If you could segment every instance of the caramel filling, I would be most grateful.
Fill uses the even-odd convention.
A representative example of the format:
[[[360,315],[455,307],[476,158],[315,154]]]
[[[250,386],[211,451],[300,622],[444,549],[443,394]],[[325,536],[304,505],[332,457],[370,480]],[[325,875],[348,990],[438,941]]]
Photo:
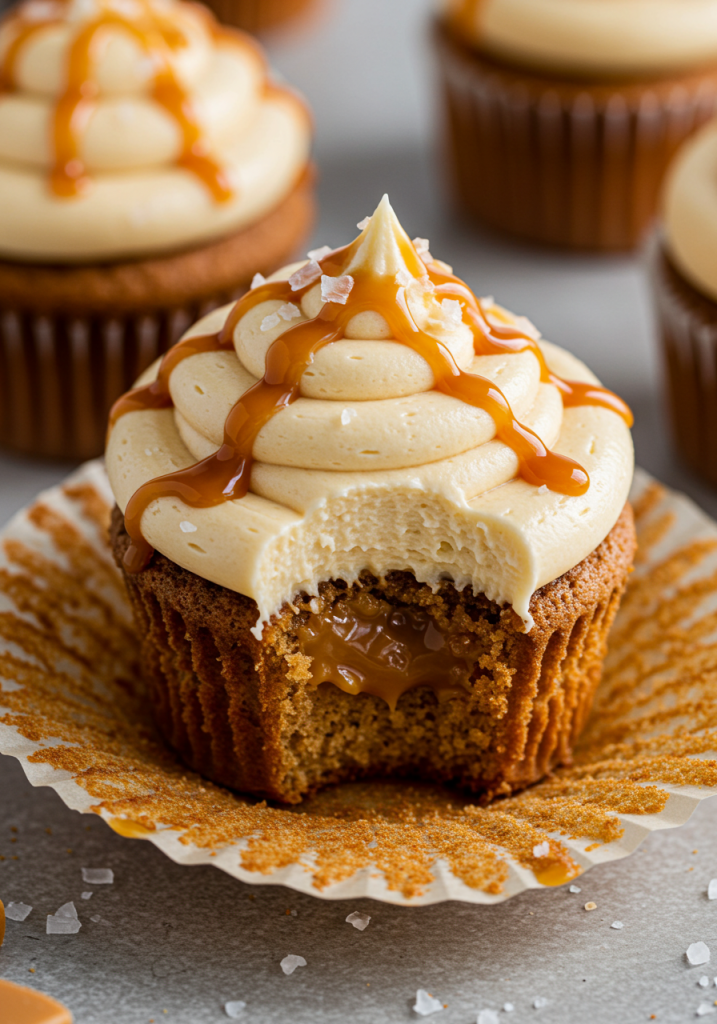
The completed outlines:
[[[445,344],[419,329],[409,309],[405,288],[392,277],[382,276],[364,267],[354,275],[346,302],[327,301],[314,319],[300,323],[277,338],[267,352],[264,377],[240,397],[225,422],[223,443],[216,453],[185,469],[148,481],[136,491],[125,508],[125,525],[131,541],[123,560],[126,570],[134,574],[145,567],[153,552],[141,532],[142,515],[153,500],[172,495],[191,507],[204,508],[244,497],[249,490],[255,438],[268,420],[299,397],[301,377],[320,348],[342,338],[350,319],[363,312],[379,312],[389,324],[393,339],[419,353],[434,371],[435,389],[488,412],[496,424],[496,436],[517,453],[520,475],[529,482],[569,496],[583,495],[589,487],[589,475],[576,461],[548,450],[536,433],[517,421],[505,396],[491,380],[462,370]],[[619,413],[630,426],[633,416],[624,402],[612,392],[594,385],[562,380],[549,370],[536,339],[514,326],[497,326],[490,322],[482,305],[465,284],[436,262],[425,265],[407,236],[400,241],[401,252],[409,272],[438,295],[460,301],[463,319],[472,329],[476,355],[531,350],[540,363],[542,380],[559,388],[565,406],[598,405]],[[115,403],[110,416],[110,426],[129,411],[172,407],[168,381],[174,368],[184,359],[199,352],[233,349],[233,331],[243,316],[256,305],[270,299],[297,303],[315,282],[294,291],[287,280],[261,284],[237,302],[220,333],[181,341],[163,358],[155,382],[132,390]],[[322,274],[336,278],[344,274],[361,242],[361,236],[350,245],[332,252],[320,261]]]
[[[7,1024],[72,1024],[72,1015],[68,1009],[52,998],[32,989],[0,979],[0,1019]]]
[[[464,694],[470,690],[471,660],[456,655],[427,612],[419,608],[396,607],[364,591],[355,597],[339,600],[328,610],[313,614],[306,625],[299,629],[300,652],[312,659],[313,682],[317,685],[330,682],[348,694],[368,693],[384,699],[393,711],[403,693],[420,686],[429,686],[441,700]]]
[[[146,0],[142,0],[141,15],[134,19],[112,10],[99,8],[98,16],[82,27],[72,42],[68,57],[65,90],[56,102],[52,121],[53,165],[50,175],[51,190],[58,196],[67,198],[80,194],[88,188],[90,181],[81,155],[82,138],[99,98],[96,72],[101,55],[103,38],[111,28],[126,33],[140,46],[155,69],[150,96],[175,120],[181,134],[182,148],[176,164],[190,171],[203,182],[217,202],[228,201],[235,195],[223,169],[210,154],[190,96],[179,81],[174,69],[174,54],[188,45],[186,38],[170,19],[161,17]],[[17,66],[28,43],[48,27],[64,23],[61,16],[36,21],[25,20],[21,6],[13,19],[16,24],[15,34],[0,65],[0,90],[10,92],[17,88]],[[217,38],[221,32],[212,24],[212,34]],[[236,42],[243,38],[237,32]]]

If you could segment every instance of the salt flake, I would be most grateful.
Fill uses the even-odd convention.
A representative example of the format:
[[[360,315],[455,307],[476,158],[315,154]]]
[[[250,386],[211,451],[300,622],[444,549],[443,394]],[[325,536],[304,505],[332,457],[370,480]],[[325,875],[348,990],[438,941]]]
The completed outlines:
[[[542,484],[538,489],[538,493],[543,494],[548,493],[548,488],[546,484]]]
[[[543,1008],[548,1005],[548,1000],[544,997],[536,997],[533,1001],[533,1006],[535,1009],[539,1009]]]
[[[452,299],[444,299],[441,304],[445,320],[447,321],[448,325],[454,328],[460,326],[462,322],[463,312],[461,304],[458,300]]]
[[[686,952],[686,958],[691,966],[697,966],[705,964],[710,961],[710,950],[704,942],[700,941],[690,945]]]
[[[321,297],[324,302],[333,302],[345,305],[354,284],[354,279],[349,275],[345,275],[338,277],[331,277],[326,275],[322,275],[321,280]]]
[[[91,915],[90,920],[94,923],[98,923],[102,920],[100,914],[95,914],[97,915]]]
[[[713,900],[717,899],[717,879],[712,879],[709,883],[707,894],[708,895],[708,899]]]
[[[573,894],[578,894],[581,892],[581,888],[579,886],[572,884],[569,888],[569,892]]]
[[[315,259],[311,259],[310,261],[296,271],[289,277],[288,282],[293,291],[298,291],[307,287],[315,283],[322,276],[322,270],[319,264]]]
[[[295,318],[301,315],[300,309],[294,303],[286,303],[280,307],[277,311],[279,317],[286,321],[290,321]]]
[[[395,282],[401,287],[408,287],[414,279],[410,273],[406,268],[402,268],[396,273]]]
[[[290,975],[295,971],[297,967],[302,967],[307,965],[307,961],[303,957],[295,955],[288,955],[281,961],[280,965],[285,975]]]
[[[430,247],[430,243],[428,239],[419,237],[415,237],[412,241],[414,247],[419,256],[421,256],[429,251]]]
[[[538,844],[533,847],[533,856],[538,859],[548,857],[550,854],[550,845],[548,841],[543,841],[542,843]]]
[[[231,1001],[224,1004],[224,1009],[227,1016],[232,1019],[239,1019],[243,1014],[243,1012],[246,1007],[246,1003],[242,1001]]]
[[[333,249],[329,246],[326,245],[310,251],[307,254],[310,260],[320,261],[321,260],[333,252]]]
[[[357,415],[356,410],[351,408],[346,408],[342,410],[341,417],[341,425],[348,425]]]
[[[362,931],[368,927],[371,919],[370,915],[364,914],[357,912],[353,912],[346,917],[346,922],[352,924],[357,930]]]
[[[260,331],[265,332],[270,331],[280,324],[281,320],[277,312],[268,315],[263,319],[260,326]]]
[[[717,1012],[717,1009],[714,1005],[704,1002],[700,1003],[696,1011],[696,1016],[700,1017],[711,1014]]]
[[[82,880],[91,884],[112,884],[114,881],[114,874],[112,870],[107,868],[101,869],[94,869],[82,868]]]
[[[93,895],[92,891],[83,891],[81,894],[81,898],[84,900],[89,900],[92,896]]]
[[[413,1007],[414,1012],[421,1016],[427,1016],[443,1010],[443,1005],[440,1001],[425,990],[419,989],[416,993],[416,1001]]]
[[[506,1012],[512,1012],[516,1009],[515,1008],[513,1004],[509,1002],[505,1002],[507,1003],[504,1003],[502,1009]]]
[[[619,921],[615,921],[611,924],[611,928],[616,930],[620,930],[624,928],[624,926],[623,922]]]
[[[491,1009],[484,1009],[479,1012],[477,1018],[477,1024],[499,1024],[499,1017],[497,1012]]]
[[[367,215],[364,219],[357,223],[357,227],[360,231],[364,231],[367,228],[371,221],[371,217]]]
[[[710,981],[709,977],[705,975],[700,978],[698,982],[698,985],[703,988],[709,987]]]
[[[197,531],[197,527],[187,520],[180,522],[180,530],[184,533],[192,533]],[[91,879],[85,878],[82,880],[88,881],[92,881]]]
[[[48,915],[46,922],[46,934],[75,934],[81,929],[81,923],[78,919],[76,910],[73,902],[68,902],[59,908],[55,915]]]
[[[32,906],[19,902],[9,902],[5,907],[5,914],[6,918],[13,921],[22,922],[28,917],[32,910]]]
[[[266,283],[266,277],[260,273],[258,271],[252,279],[250,287],[252,290],[261,286]]]

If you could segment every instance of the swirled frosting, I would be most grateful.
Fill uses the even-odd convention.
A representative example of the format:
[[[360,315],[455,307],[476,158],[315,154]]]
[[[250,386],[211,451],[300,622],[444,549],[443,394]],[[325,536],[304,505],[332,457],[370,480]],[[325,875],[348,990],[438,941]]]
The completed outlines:
[[[293,93],[269,83],[263,54],[247,35],[218,27],[204,6],[176,0],[27,0],[0,21],[0,258],[65,262],[132,257],[200,243],[246,226],[274,208],[295,185],[308,161],[311,130],[307,111]]]
[[[262,623],[301,590],[314,595],[321,580],[354,579],[366,568],[380,576],[394,569],[410,569],[420,581],[435,585],[447,578],[513,607],[529,627],[532,592],[583,560],[608,534],[626,501],[633,465],[631,438],[617,397],[601,390],[591,372],[572,355],[538,338],[535,328],[487,300],[479,302],[448,268],[431,257],[423,240],[410,243],[385,197],[357,240],[344,250],[311,254],[310,262],[283,269],[233,309],[219,309],[193,327],[159,374],[168,382],[169,398],[161,400],[155,365],[115,409],[105,460],[113,490],[126,522],[140,523],[143,539],[189,571],[256,599]],[[248,492],[238,500],[221,500],[203,508],[207,483],[225,464],[223,494],[230,497],[247,462],[234,462],[229,436],[262,408],[255,399],[268,393],[279,411],[255,424]],[[499,424],[480,402],[456,397],[456,379],[512,410],[512,422],[540,455],[529,473],[515,448],[499,438]],[[315,347],[294,394],[283,390],[286,368],[307,335],[343,324],[334,341]],[[482,355],[475,342],[501,333],[506,344]],[[408,335],[396,336],[403,323],[426,343],[423,358]],[[568,392],[582,389],[584,404],[566,408]],[[449,381],[438,377],[442,364],[449,368]],[[551,479],[551,466],[564,474]]]
[[[717,61],[717,0],[443,0],[448,17],[468,40],[487,52],[522,64],[558,71],[635,75],[669,72]]]
[[[717,121],[712,121],[682,147],[672,164],[666,181],[663,200],[665,241],[675,264],[694,287],[717,302]]]

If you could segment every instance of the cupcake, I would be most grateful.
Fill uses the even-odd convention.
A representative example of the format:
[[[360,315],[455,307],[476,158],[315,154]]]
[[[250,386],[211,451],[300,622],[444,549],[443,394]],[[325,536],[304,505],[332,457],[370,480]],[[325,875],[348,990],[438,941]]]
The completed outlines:
[[[294,25],[313,13],[322,0],[204,0],[218,18],[223,22],[253,33],[258,33],[290,25]]]
[[[29,454],[83,458],[101,453],[110,405],[158,355],[167,350],[196,318],[246,291],[256,270],[267,273],[293,257],[311,225],[313,208],[309,157],[311,126],[304,104],[292,93],[271,83],[262,52],[248,36],[219,27],[201,5],[167,0],[27,0],[0,20],[0,67],[4,87],[0,99],[0,445]]]
[[[650,263],[654,297],[664,356],[665,378],[673,429],[681,456],[693,470],[717,485],[717,187],[717,121],[713,120],[685,145],[670,168],[666,182],[663,203],[663,224],[650,246]]]
[[[112,410],[105,462],[117,504],[111,538],[135,614],[148,690],[161,732],[186,763],[220,784],[290,803],[328,783],[379,775],[454,782],[478,793],[506,793],[527,785],[569,758],[598,682],[607,636],[632,562],[635,530],[627,500],[633,465],[629,409],[570,354],[540,338],[530,322],[474,295],[447,265],[431,257],[426,239],[409,240],[385,197],[351,245],[309,253],[309,260],[277,272],[242,299],[202,319]]]
[[[664,171],[680,143],[713,114],[717,103],[717,0],[445,0],[435,30],[447,124],[447,145],[454,188],[459,204],[483,223],[531,241],[575,249],[611,251],[632,249],[640,240],[655,212]]]

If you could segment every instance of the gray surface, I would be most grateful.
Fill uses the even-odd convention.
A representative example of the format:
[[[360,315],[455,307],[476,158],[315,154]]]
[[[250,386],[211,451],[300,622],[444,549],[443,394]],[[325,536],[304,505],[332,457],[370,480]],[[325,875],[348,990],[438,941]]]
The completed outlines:
[[[474,1022],[478,1009],[514,1002],[517,1011],[501,1020],[602,1024],[693,1020],[698,1003],[717,999],[717,988],[699,989],[698,977],[717,974],[717,905],[704,897],[708,882],[717,872],[717,802],[704,803],[688,827],[652,836],[633,858],[589,871],[579,896],[560,890],[527,893],[491,909],[451,904],[408,911],[370,902],[326,903],[274,887],[248,887],[209,868],[176,867],[151,846],[120,838],[98,821],[69,812],[51,790],[31,790],[15,761],[1,759],[0,772],[0,897],[35,907],[25,924],[10,922],[0,957],[0,975],[44,989],[69,1003],[79,1024],[221,1023],[225,1000],[246,1001],[245,1020],[270,1024],[318,1024],[345,1020],[381,1024],[417,1019],[410,1009],[417,987],[427,987],[449,1006],[433,1020],[454,1024]],[[667,482],[686,491],[717,516],[717,495],[681,469],[671,450],[658,390],[658,370],[645,277],[640,261],[565,257],[524,249],[467,229],[442,205],[427,137],[431,103],[431,70],[424,58],[424,19],[430,0],[343,0],[315,34],[302,36],[300,48],[285,41],[272,47],[275,64],[306,91],[316,111],[322,218],[314,242],[340,243],[387,190],[410,233],[431,237],[433,253],[450,261],[476,290],[534,318],[547,337],[572,349],[633,404],[637,417],[635,436],[639,463]],[[58,482],[70,467],[0,457],[0,523],[41,489]],[[77,936],[46,936],[45,916],[73,898],[84,925]],[[114,868],[114,886],[96,886],[89,904],[81,900],[81,866]],[[714,969],[687,967],[683,952],[697,939],[714,947]],[[368,929],[360,934],[343,921],[357,907],[373,915]],[[287,953],[303,955],[309,964],[285,978],[278,964]],[[543,1010],[531,1008],[537,995],[550,1000]],[[591,914],[581,908],[588,899],[599,905]],[[616,918],[626,924],[622,932],[609,928]]]

